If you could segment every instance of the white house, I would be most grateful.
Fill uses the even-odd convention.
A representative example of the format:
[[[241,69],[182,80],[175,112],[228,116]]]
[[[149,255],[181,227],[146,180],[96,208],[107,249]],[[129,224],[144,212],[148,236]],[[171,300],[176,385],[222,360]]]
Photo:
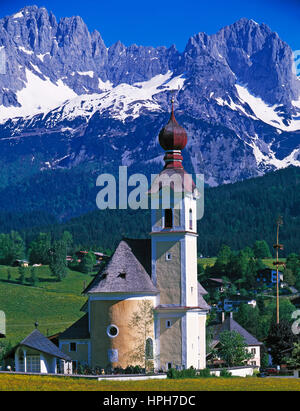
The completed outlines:
[[[218,324],[208,327],[212,330],[213,334],[212,348],[218,349],[218,347],[220,340],[220,334],[224,331],[234,331],[241,335],[244,339],[246,344],[247,351],[253,355],[251,359],[248,361],[248,365],[256,367],[260,367],[261,363],[261,347],[263,344],[255,337],[246,330],[232,318],[232,313],[230,313],[230,316],[225,319],[225,316],[222,316],[222,322]]]
[[[72,374],[72,363],[70,357],[59,350],[57,346],[52,343],[52,342],[36,329],[24,339],[7,355],[6,360],[14,354],[15,370],[16,372],[52,374],[61,373],[68,374]]]

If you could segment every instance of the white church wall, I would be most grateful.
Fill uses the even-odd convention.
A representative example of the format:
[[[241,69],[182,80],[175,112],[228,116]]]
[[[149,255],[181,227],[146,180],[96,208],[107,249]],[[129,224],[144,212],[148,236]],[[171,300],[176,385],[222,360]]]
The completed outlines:
[[[186,284],[185,291],[186,295],[185,299],[186,303],[185,305],[189,307],[194,306],[198,306],[198,297],[197,274],[197,238],[193,235],[185,235],[185,272]]]
[[[186,312],[186,336],[187,342],[186,347],[187,345],[186,358],[186,369],[192,366],[197,369],[198,367],[198,343],[199,329],[198,312]]]

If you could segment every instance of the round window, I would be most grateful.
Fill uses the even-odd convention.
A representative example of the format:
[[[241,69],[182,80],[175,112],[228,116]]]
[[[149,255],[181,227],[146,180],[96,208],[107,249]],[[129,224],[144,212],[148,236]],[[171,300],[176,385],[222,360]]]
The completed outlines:
[[[117,326],[112,324],[107,327],[107,335],[112,338],[116,337],[119,333],[119,330]]]

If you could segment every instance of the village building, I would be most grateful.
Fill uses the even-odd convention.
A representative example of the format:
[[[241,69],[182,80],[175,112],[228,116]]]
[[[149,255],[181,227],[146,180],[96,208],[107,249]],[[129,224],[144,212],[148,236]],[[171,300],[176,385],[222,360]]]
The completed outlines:
[[[71,358],[67,355],[59,350],[57,346],[54,344],[38,330],[36,329],[26,337],[5,356],[5,365],[8,366],[14,364],[16,372],[54,374],[60,373],[67,374],[72,374],[72,367]]]
[[[160,204],[164,189],[164,181],[175,175],[180,177],[181,184],[171,185],[173,193],[182,193],[177,203],[173,200],[168,208],[158,207],[152,210],[150,239],[122,239],[112,256],[84,292],[88,300],[82,309],[86,314],[59,336],[59,349],[72,358],[73,366],[83,365],[104,368],[110,363],[112,367],[134,365],[143,365],[143,361],[139,364],[133,363],[132,356],[140,343],[137,331],[130,326],[132,318],[139,310],[142,302],[147,301],[153,309],[154,314],[151,320],[151,326],[144,343],[148,354],[148,359],[153,359],[153,368],[157,370],[166,370],[172,367],[180,369],[192,367],[199,369],[206,368],[206,316],[210,308],[202,296],[207,293],[197,281],[197,229],[196,204],[199,193],[192,179],[183,169],[181,150],[187,145],[187,133],[176,121],[172,103],[172,113],[169,121],[159,134],[159,141],[165,152],[165,166],[159,176],[159,183],[151,187],[149,196]]]
[[[256,280],[259,286],[264,285],[268,287],[273,287],[277,282],[277,273],[276,269],[267,268],[260,270],[257,274]],[[283,277],[283,273],[279,271],[278,274],[278,281],[280,286],[282,287]]]
[[[254,308],[255,308],[257,304],[256,300],[250,297],[244,297],[240,295],[236,294],[238,295],[231,296],[230,298],[225,298],[218,302],[217,306],[216,307],[216,311],[220,313],[225,311],[226,312],[237,312],[241,304],[246,304],[250,305]]]
[[[97,265],[98,264],[99,264],[103,261],[105,261],[108,257],[109,256],[101,252],[97,252],[91,251],[91,252],[95,257]],[[90,252],[81,250],[75,253],[78,259],[78,260],[76,261],[81,262],[84,257]],[[69,261],[73,261],[73,259],[71,256],[67,256],[67,260]]]
[[[16,260],[12,263],[13,268],[14,267],[21,267],[19,266],[27,267],[29,266],[29,262],[26,260],[22,260],[18,259]]]
[[[221,278],[206,278],[202,283],[206,290],[211,291],[216,291],[222,293],[224,292],[231,287],[232,284],[230,282],[226,281],[225,281]]]
[[[241,326],[238,322],[233,319],[232,313],[226,318],[224,312],[220,323],[212,325],[208,327],[208,331],[212,336],[211,349],[218,350],[220,343],[220,334],[225,331],[234,331],[241,335],[245,342],[248,353],[249,352],[253,355],[251,359],[246,364],[259,368],[261,364],[261,348],[263,345],[263,343],[257,340],[257,338],[251,334]],[[218,365],[222,364],[221,358],[217,358],[212,360],[213,364]],[[211,358],[211,353],[208,353],[208,358]]]

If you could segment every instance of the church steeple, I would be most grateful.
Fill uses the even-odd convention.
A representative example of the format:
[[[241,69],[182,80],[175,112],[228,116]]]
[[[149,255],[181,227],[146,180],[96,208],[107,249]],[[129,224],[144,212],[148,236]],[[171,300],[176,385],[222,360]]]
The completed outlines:
[[[159,340],[158,350],[159,356],[158,366],[170,367],[179,364],[185,368],[192,366],[199,369],[205,367],[205,324],[207,308],[204,308],[199,298],[199,288],[197,278],[197,205],[198,191],[191,175],[185,171],[182,162],[183,158],[181,154],[187,143],[187,132],[177,123],[174,112],[174,100],[172,100],[171,116],[168,122],[159,133],[159,143],[165,151],[164,159],[165,163],[164,168],[153,182],[150,191],[153,200],[152,215],[151,245],[152,261],[152,280],[159,292],[157,300],[155,327]],[[164,194],[170,199],[164,203]]]
[[[183,169],[182,162],[183,158],[181,152],[185,147],[187,143],[187,134],[184,128],[180,126],[176,120],[174,112],[174,99],[172,98],[172,104],[171,115],[168,123],[162,129],[159,134],[159,142],[161,146],[166,152],[164,159],[165,163],[164,169],[175,168]]]

